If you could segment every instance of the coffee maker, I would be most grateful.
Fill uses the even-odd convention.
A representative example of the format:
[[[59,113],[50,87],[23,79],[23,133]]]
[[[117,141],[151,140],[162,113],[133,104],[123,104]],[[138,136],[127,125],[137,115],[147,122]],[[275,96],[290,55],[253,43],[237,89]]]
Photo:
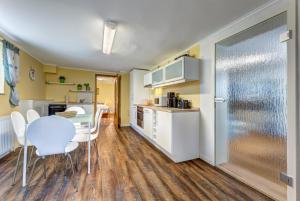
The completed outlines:
[[[170,107],[177,108],[178,104],[178,98],[175,93],[176,92],[168,92],[167,95],[167,107]]]

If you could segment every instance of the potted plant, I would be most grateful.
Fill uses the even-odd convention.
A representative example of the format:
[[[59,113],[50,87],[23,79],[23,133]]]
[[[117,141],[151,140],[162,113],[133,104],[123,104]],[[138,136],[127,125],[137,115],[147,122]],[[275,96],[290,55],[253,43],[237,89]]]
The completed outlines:
[[[61,83],[65,83],[66,78],[64,77],[66,76],[59,76],[59,82]]]
[[[80,91],[82,90],[82,84],[77,84],[77,90]]]
[[[86,91],[90,91],[90,88],[89,83],[84,83],[84,85],[86,89]]]

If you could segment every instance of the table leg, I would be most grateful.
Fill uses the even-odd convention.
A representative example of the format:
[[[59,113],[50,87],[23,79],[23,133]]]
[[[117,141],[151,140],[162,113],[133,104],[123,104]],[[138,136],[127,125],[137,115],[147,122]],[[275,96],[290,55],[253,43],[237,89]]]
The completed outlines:
[[[24,145],[24,150],[23,165],[23,171],[22,186],[25,187],[26,185],[26,175],[27,171],[26,173],[27,167],[27,124],[25,127]]]
[[[91,123],[88,124],[89,133],[88,148],[88,174],[90,174],[90,158],[91,144],[91,140],[90,142],[91,138]]]

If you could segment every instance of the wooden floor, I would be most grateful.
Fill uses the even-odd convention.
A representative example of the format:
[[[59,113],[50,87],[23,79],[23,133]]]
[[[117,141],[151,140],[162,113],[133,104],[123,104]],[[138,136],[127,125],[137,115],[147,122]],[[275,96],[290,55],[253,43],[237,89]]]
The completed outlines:
[[[184,163],[175,164],[154,148],[135,132],[129,128],[115,129],[110,119],[103,119],[101,132],[98,143],[100,158],[99,164],[96,161],[95,149],[92,150],[92,170],[90,175],[87,175],[86,164],[86,155],[82,154],[80,157],[81,164],[77,173],[72,178],[71,171],[67,171],[65,177],[63,169],[65,163],[49,159],[47,163],[47,178],[43,179],[43,171],[42,165],[38,165],[36,173],[29,187],[27,188],[21,188],[21,175],[19,170],[16,185],[11,186],[11,180],[13,172],[13,168],[17,158],[16,153],[10,155],[0,160],[0,197],[1,201],[36,200],[76,200],[80,201],[95,200],[109,201],[112,200],[126,200],[130,201],[139,200],[183,200],[188,201],[205,200],[253,200],[257,201],[270,199],[230,177],[218,170],[208,165],[200,159]],[[78,187],[78,193],[74,187],[75,183]],[[57,171],[54,170],[54,164],[57,164]]]

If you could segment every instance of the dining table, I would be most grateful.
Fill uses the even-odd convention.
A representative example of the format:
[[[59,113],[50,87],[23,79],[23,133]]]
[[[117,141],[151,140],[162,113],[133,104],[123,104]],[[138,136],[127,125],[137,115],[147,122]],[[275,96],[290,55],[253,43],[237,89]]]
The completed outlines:
[[[74,124],[79,124],[83,126],[87,126],[89,138],[88,139],[88,156],[87,173],[90,174],[90,170],[91,154],[91,140],[90,142],[91,136],[91,126],[93,122],[93,113],[89,113],[85,114],[76,114],[75,116],[66,118],[69,120]],[[27,170],[27,155],[28,151],[27,140],[27,128],[29,124],[27,124],[25,128],[24,150],[23,167],[22,176],[23,174],[22,182],[22,186],[24,187],[26,186]]]

